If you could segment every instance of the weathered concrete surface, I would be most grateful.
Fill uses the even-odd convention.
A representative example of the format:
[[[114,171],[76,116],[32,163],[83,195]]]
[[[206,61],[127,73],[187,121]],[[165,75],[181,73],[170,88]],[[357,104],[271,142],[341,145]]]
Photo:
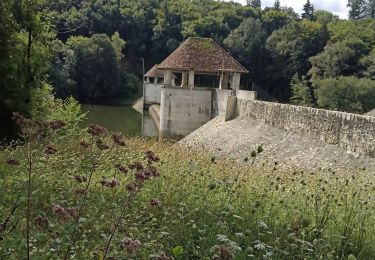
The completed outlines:
[[[226,109],[227,105],[227,100],[228,96],[232,96],[235,95],[236,92],[234,90],[224,89],[213,89],[212,92],[212,118],[216,117],[217,116],[225,114]]]
[[[365,168],[369,171],[375,171],[375,159],[364,155],[360,156],[346,151],[335,145],[325,143],[325,142],[306,137],[293,132],[271,126],[267,124],[256,121],[250,117],[242,116],[226,122],[224,120],[224,116],[219,116],[184,138],[178,142],[178,145],[200,150],[211,152],[214,156],[236,158],[234,159],[242,160],[246,157],[250,158],[251,152],[257,148],[257,146],[262,144],[264,151],[258,156],[257,161],[260,163],[268,163],[272,166],[276,161],[280,167],[284,167],[298,169],[304,169],[314,171],[321,169],[333,169],[337,171],[353,172]]]
[[[162,88],[161,93],[160,126],[160,138],[169,137],[173,137],[184,136],[194,131],[211,119],[212,91],[208,89],[201,89],[197,88],[189,89],[167,87],[169,88]]]
[[[375,118],[373,117],[347,113],[297,106],[260,101],[237,99],[237,116],[245,116],[255,120],[260,123],[264,123],[275,127],[297,133],[304,136],[331,144],[335,144],[345,150],[349,150],[353,153],[364,154],[375,158]]]
[[[148,110],[150,118],[151,118],[157,132],[159,135],[160,131],[159,127],[160,125],[160,105],[154,104],[156,105],[151,105]]]
[[[375,117],[375,109],[372,110],[365,114],[365,115]]]
[[[236,94],[237,98],[247,100],[256,100],[257,98],[257,92],[253,91],[241,90],[236,90]]]
[[[139,99],[133,103],[133,104],[132,108],[136,110],[137,112],[142,113],[143,111],[144,106],[144,102],[143,98],[141,98]]]
[[[160,104],[161,100],[161,89],[164,85],[163,84],[145,83],[144,86],[145,88],[144,92],[145,100],[145,104],[148,105],[156,104]]]

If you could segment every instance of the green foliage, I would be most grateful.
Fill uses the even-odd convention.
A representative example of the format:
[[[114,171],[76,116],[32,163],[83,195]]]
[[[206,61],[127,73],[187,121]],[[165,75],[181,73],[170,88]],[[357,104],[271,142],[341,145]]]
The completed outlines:
[[[250,73],[250,77],[252,81],[259,84],[263,82],[264,78],[264,71],[262,71],[266,62],[265,58],[267,57],[266,51],[264,47],[265,42],[267,37],[267,33],[263,28],[261,20],[256,20],[252,18],[247,18],[241,23],[239,27],[231,32],[224,42],[233,53],[238,57],[239,61],[249,69]]]
[[[375,81],[364,78],[360,79],[353,77],[340,77],[336,78],[328,78],[323,80],[319,80],[317,84],[317,89],[316,93],[318,106],[322,108],[336,110],[359,113],[367,112],[368,111],[375,107]]]
[[[357,62],[354,51],[341,42],[329,44],[325,47],[323,52],[311,58],[310,59],[312,66],[309,72],[313,79],[327,78],[331,77],[335,77],[343,75],[345,76],[352,75],[356,68]]]
[[[310,0],[306,0],[308,1],[304,4],[303,9],[303,13],[301,15],[302,18],[305,19],[311,20],[315,20],[315,16],[314,11],[315,13],[314,5],[310,3]]]
[[[371,199],[374,195],[373,174],[336,174],[332,171],[308,173],[297,171],[285,171],[256,166],[250,161],[241,166],[222,159],[212,164],[209,156],[195,154],[168,144],[138,138],[126,139],[127,146],[117,146],[102,150],[104,145],[112,146],[115,139],[103,133],[97,136],[86,135],[60,140],[59,135],[60,129],[39,137],[38,142],[32,142],[32,159],[30,195],[30,210],[31,258],[63,259],[70,244],[69,257],[80,259],[100,259],[104,257],[109,238],[113,235],[106,255],[106,259],[169,259],[173,256],[177,259],[252,259],[262,259],[266,257],[274,259],[356,259],[374,259],[373,247],[375,240],[374,203]],[[2,183],[0,209],[0,258],[11,259],[21,259],[26,257],[27,189],[25,185],[25,171],[28,167],[27,156],[28,146],[6,147],[0,151],[0,179]],[[135,193],[130,192],[135,175],[144,171],[135,169],[135,165],[151,166],[144,152],[151,148],[162,160],[152,164],[160,174],[160,178],[153,178],[137,183],[139,190]],[[91,133],[104,132],[93,127]],[[116,222],[121,224],[113,233]],[[76,226],[76,232],[72,240],[72,233]],[[83,200],[83,211],[79,210]]]
[[[313,106],[314,102],[313,95],[313,91],[310,84],[306,79],[304,76],[301,80],[298,75],[297,73],[292,79],[291,82],[291,86],[293,95],[292,96],[290,100],[292,104],[304,106]]]

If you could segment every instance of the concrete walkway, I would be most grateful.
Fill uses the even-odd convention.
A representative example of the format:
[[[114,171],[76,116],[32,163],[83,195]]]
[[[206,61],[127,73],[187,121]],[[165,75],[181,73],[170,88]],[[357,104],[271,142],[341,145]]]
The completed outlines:
[[[325,170],[330,169],[347,172],[360,171],[364,169],[375,172],[375,158],[357,155],[343,150],[337,146],[324,143],[318,140],[307,138],[297,134],[261,123],[255,121],[248,117],[239,117],[233,120],[224,122],[224,116],[218,116],[177,143],[180,145],[200,150],[210,151],[214,156],[223,157],[229,157],[242,160],[246,157],[250,158],[251,152],[261,145],[265,149],[258,157],[258,162],[265,163],[272,165],[276,162],[282,167],[313,171],[321,169]]]

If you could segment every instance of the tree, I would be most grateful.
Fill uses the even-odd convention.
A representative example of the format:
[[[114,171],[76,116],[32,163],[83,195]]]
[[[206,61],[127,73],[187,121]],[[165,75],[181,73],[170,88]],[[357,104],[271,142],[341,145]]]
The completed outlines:
[[[314,104],[313,91],[312,87],[310,83],[306,78],[304,75],[300,80],[298,74],[297,74],[291,79],[292,97],[289,99],[292,104],[304,106],[313,106]]]
[[[301,16],[302,16],[303,19],[313,20],[315,19],[314,12],[315,11],[314,7],[310,2],[310,0],[307,0],[307,1],[304,6],[303,9],[304,12],[303,12]]]
[[[255,8],[261,8],[261,0],[247,0],[247,5]]]
[[[265,47],[265,42],[267,37],[267,33],[264,29],[260,20],[251,18],[247,18],[241,23],[239,27],[231,32],[224,42],[225,44],[230,50],[239,60],[243,65],[249,69],[250,73],[250,79],[254,82],[262,86],[264,82],[264,70],[266,66],[267,60],[267,53]]]
[[[272,91],[274,96],[281,100],[289,100],[291,95],[290,82],[293,76],[297,73],[305,76],[310,67],[309,57],[313,56],[322,51],[327,40],[322,32],[323,28],[321,24],[307,20],[303,20],[300,22],[292,22],[280,29],[273,32],[271,36],[267,40],[266,46],[271,54],[272,59],[269,63],[268,68],[268,89]]]
[[[340,77],[336,78],[330,78],[319,81],[316,93],[317,101],[318,106],[325,109],[330,109],[357,113],[361,113],[369,111],[375,107],[375,81],[365,78],[360,79],[353,77]]]
[[[29,116],[32,108],[32,90],[42,87],[47,76],[48,67],[50,59],[50,49],[47,43],[53,38],[54,34],[50,32],[49,24],[43,18],[45,14],[42,12],[41,1],[21,1],[5,0],[0,2],[0,126],[0,136],[10,136],[16,133],[15,126],[11,120],[12,112],[16,111]]]
[[[366,9],[366,0],[348,0],[347,6],[349,9],[349,19],[359,19],[365,17]]]
[[[337,43],[329,44],[325,47],[323,52],[309,59],[312,65],[312,67],[309,72],[313,79],[313,80],[318,79],[334,77],[341,76],[348,76],[354,74],[355,68],[357,62],[354,51],[341,42]]]
[[[281,4],[280,5],[280,0],[275,0],[273,7],[275,10],[280,10]]]
[[[366,7],[366,12],[365,10],[366,17],[368,17],[374,19],[375,19],[375,0],[367,0]]]

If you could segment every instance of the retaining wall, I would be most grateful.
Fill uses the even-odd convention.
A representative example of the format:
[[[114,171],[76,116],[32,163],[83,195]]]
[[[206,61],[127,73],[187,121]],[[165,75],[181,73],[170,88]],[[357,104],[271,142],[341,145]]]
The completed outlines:
[[[208,89],[199,89],[201,88],[188,89],[169,87],[161,89],[160,127],[160,137],[163,138],[163,137],[184,136],[190,133],[209,121],[211,119],[212,97],[212,90]]]
[[[260,122],[266,123],[270,125],[297,133],[311,138],[318,139],[327,143],[337,145],[349,151],[360,154],[365,154],[375,158],[375,118],[367,116],[305,107],[259,101],[251,100],[246,100],[238,98],[236,104],[236,116],[248,116]]]

